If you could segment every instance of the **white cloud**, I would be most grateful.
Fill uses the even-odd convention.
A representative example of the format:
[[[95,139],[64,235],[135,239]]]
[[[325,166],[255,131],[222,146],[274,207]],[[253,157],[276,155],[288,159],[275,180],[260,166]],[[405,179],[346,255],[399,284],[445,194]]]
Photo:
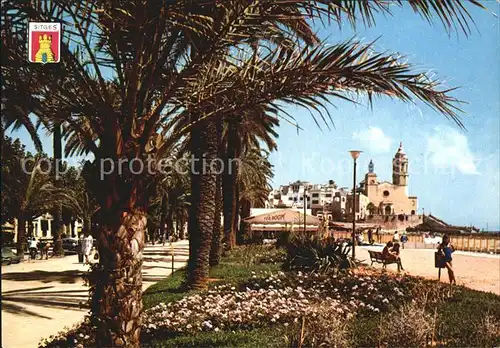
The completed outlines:
[[[375,153],[384,153],[390,151],[392,139],[386,135],[384,133],[381,128],[373,127],[369,127],[368,129],[358,132],[354,132],[352,138],[360,142],[361,146]]]
[[[435,134],[428,137],[427,148],[428,158],[433,165],[438,168],[447,168],[456,169],[461,173],[470,175],[479,174],[476,165],[478,159],[472,152],[469,147],[467,136],[452,128],[448,127],[436,127]]]

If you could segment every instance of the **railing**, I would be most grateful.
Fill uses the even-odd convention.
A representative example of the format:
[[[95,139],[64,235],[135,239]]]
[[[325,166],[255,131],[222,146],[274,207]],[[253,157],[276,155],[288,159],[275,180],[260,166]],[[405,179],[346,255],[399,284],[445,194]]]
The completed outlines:
[[[458,235],[456,236],[450,236],[451,243],[457,251],[458,250],[475,252],[500,253],[500,236],[495,235],[490,237],[486,236],[463,235],[463,236]],[[408,240],[405,246],[412,248],[425,248],[429,249],[436,248],[437,244],[428,244],[424,243],[424,238],[423,234],[419,235],[411,234],[407,234]],[[376,243],[380,243],[384,244],[392,240],[394,234],[380,233],[377,241],[377,235],[373,232],[372,237]],[[351,232],[347,231],[334,231],[334,238],[344,238],[348,239],[352,238]],[[368,242],[368,236],[366,232],[363,233],[364,241]]]

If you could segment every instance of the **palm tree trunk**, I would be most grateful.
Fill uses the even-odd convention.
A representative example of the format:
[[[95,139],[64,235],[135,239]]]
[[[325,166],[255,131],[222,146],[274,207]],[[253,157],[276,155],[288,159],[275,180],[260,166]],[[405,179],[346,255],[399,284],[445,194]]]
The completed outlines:
[[[221,259],[222,251],[222,243],[223,233],[221,229],[222,227],[221,216],[223,207],[222,198],[222,175],[217,173],[216,180],[215,212],[214,221],[212,237],[212,242],[209,262],[210,266],[215,266],[219,264]],[[223,134],[223,124],[222,120],[219,120],[216,125],[217,138],[218,144],[218,154],[219,158],[222,158],[224,149],[223,148],[222,136]],[[222,168],[217,168],[220,174]]]
[[[243,241],[248,240],[250,236],[250,224],[246,222],[244,222],[244,219],[250,216],[251,212],[251,202],[247,199],[242,199],[241,204],[241,214],[240,229],[240,233],[242,240]]]
[[[181,231],[180,227],[181,223],[177,217],[176,215],[175,220],[175,232],[178,237],[179,237],[179,241],[181,238]]]
[[[165,193],[162,197],[161,206],[160,228],[160,238],[163,240],[165,240],[165,226],[167,207],[167,197]]]
[[[217,175],[216,182],[215,210],[213,230],[212,237],[212,244],[210,254],[210,266],[215,266],[219,264],[221,259],[222,251],[222,232],[221,228],[222,198],[222,179],[221,175]]]
[[[186,239],[185,232],[185,217],[183,213],[182,213],[180,214],[179,215],[180,227],[179,238],[182,240]]]
[[[149,241],[154,245],[155,243],[156,225],[154,221],[150,218],[148,218],[147,225],[147,233]]]
[[[16,248],[17,250],[17,254],[22,257],[24,257],[25,246],[26,240],[26,221],[23,216],[22,218],[21,216],[17,218],[17,244]]]
[[[193,162],[191,174],[191,202],[188,227],[189,229],[189,259],[187,269],[187,285],[192,288],[206,288],[207,284],[209,268],[209,259],[212,237],[215,208],[216,176],[210,167],[217,155],[217,135],[215,122],[211,120],[198,127],[194,128],[191,132],[191,151],[193,158]]]
[[[239,197],[239,188],[237,183],[236,182],[235,189],[235,194],[234,192],[235,205],[233,225],[233,230],[236,237],[236,243],[238,244],[242,244],[242,238],[240,234],[239,227],[240,207],[241,207]]]
[[[172,213],[170,210],[167,214],[167,235],[172,239],[170,240],[175,241],[174,226]]]
[[[53,219],[51,226],[53,238],[54,245],[53,252],[55,256],[64,256],[64,251],[62,247],[62,235],[63,231],[62,216],[62,207],[58,202],[52,213]]]
[[[97,236],[100,259],[99,265],[91,275],[91,281],[94,291],[91,304],[93,324],[97,326],[96,347],[140,347],[142,300],[142,254],[144,247],[145,230],[147,225],[146,215],[141,211],[137,210],[128,213],[122,212],[117,219],[116,212],[102,212],[104,216],[115,216],[112,221],[109,217],[101,227]]]
[[[83,220],[82,232],[85,234],[90,233],[91,229],[91,218],[89,217],[85,217]]]
[[[237,183],[238,166],[234,160],[238,158],[238,146],[239,142],[236,122],[230,122],[228,125],[228,130],[226,158],[223,174],[222,184],[223,188],[223,200],[224,222],[224,242],[226,250],[231,250],[236,244],[236,236],[234,228],[235,222],[237,204],[235,192]]]
[[[52,231],[54,245],[53,250],[54,255],[59,256],[64,256],[64,251],[62,245],[61,233],[63,233],[62,214],[62,202],[56,202],[53,212]],[[56,187],[60,187],[60,180],[59,176],[60,172],[62,157],[62,141],[61,126],[57,124],[54,127],[53,140],[54,162],[54,183]]]

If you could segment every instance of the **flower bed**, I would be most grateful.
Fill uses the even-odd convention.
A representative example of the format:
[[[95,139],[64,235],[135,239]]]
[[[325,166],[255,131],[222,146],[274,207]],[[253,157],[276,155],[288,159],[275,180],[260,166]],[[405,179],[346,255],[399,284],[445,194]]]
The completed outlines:
[[[331,276],[315,274],[307,275],[300,272],[286,274],[280,271],[278,274],[254,275],[252,280],[237,287],[230,285],[220,285],[207,292],[186,297],[178,301],[166,304],[162,303],[146,311],[143,317],[144,326],[148,332],[160,329],[172,332],[186,332],[246,329],[277,323],[288,325],[296,322],[303,317],[314,317],[323,312],[327,312],[342,318],[349,319],[358,312],[369,311],[375,312],[386,311],[394,301],[406,301],[403,290],[409,284],[405,277],[396,278],[387,276],[377,278],[368,276],[350,275]]]

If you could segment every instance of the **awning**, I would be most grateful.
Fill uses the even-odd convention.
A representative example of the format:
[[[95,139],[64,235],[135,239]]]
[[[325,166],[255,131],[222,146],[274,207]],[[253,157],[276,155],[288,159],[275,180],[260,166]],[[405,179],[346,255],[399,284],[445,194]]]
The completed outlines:
[[[248,217],[243,221],[253,224],[294,224],[299,225],[304,224],[304,214],[295,210],[287,209],[276,211]],[[306,214],[305,217],[305,225],[313,225],[317,226],[321,224],[321,221],[318,217]]]
[[[296,225],[274,224],[252,224],[251,226],[251,230],[254,231],[291,231],[291,230],[299,232],[303,231],[304,228],[303,225]],[[319,230],[319,226],[307,225],[306,226],[306,231],[310,232],[313,231],[317,231]]]

